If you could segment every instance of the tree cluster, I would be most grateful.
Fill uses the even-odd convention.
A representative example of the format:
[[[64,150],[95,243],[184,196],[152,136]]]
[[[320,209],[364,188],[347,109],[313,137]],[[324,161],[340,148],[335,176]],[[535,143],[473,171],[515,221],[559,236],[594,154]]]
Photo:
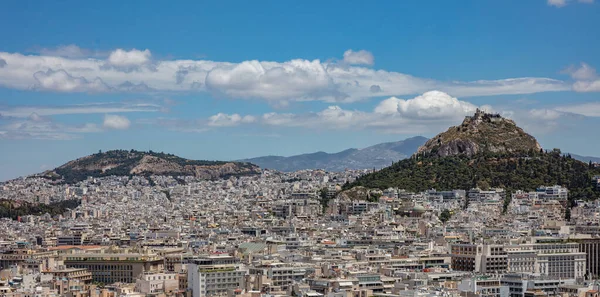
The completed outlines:
[[[555,150],[550,152],[536,151],[531,151],[519,153],[481,153],[473,156],[459,155],[443,157],[436,156],[435,152],[403,160],[381,170],[361,177],[353,183],[344,185],[345,189],[357,186],[384,189],[391,187],[396,187],[416,192],[424,191],[433,188],[440,190],[469,189],[477,187],[494,188],[505,188],[508,197],[515,190],[533,191],[541,185],[559,185],[568,187],[570,200],[600,198],[600,192],[595,190],[592,181],[593,175],[600,175],[600,169],[591,167],[587,164],[574,159]]]
[[[42,204],[24,203],[19,206],[15,207],[14,204],[15,202],[11,200],[6,200],[2,199],[0,202],[0,218],[10,218],[15,220],[19,217],[29,215],[42,215],[47,213],[53,216],[55,215],[62,214],[68,209],[75,209],[81,204],[81,200],[66,200],[58,202],[54,202],[49,204]]]

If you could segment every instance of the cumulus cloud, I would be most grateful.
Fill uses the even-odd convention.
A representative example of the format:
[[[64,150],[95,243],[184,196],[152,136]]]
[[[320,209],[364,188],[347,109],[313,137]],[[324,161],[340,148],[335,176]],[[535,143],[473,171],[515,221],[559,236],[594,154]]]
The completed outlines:
[[[586,63],[582,62],[579,67],[571,66],[565,69],[563,72],[569,74],[573,79],[578,80],[589,80],[593,79],[597,77],[596,70],[592,67]]]
[[[127,129],[129,128],[131,123],[130,122],[125,116],[106,114],[108,115],[105,115],[103,123],[103,127],[107,129],[113,129],[122,130]]]
[[[7,64],[7,63],[4,59],[0,59],[0,68],[2,68],[6,66]]]
[[[572,87],[574,91],[579,92],[600,92],[600,80],[595,69],[589,65],[585,63],[581,63],[579,67],[570,66],[562,72],[569,74],[575,81]]]
[[[211,116],[208,120],[208,126],[215,127],[227,127],[236,126],[242,123],[252,123],[256,120],[254,116],[245,116],[243,117],[238,114],[230,114],[232,115],[221,113]]]
[[[0,58],[6,63],[0,70],[0,87],[28,90],[33,86],[40,91],[80,92],[85,91],[140,92],[207,92],[233,98],[250,98],[266,100],[274,106],[283,105],[289,101],[318,100],[335,103],[342,102],[351,102],[373,97],[414,95],[435,89],[460,97],[515,94],[571,90],[572,84],[546,78],[527,77],[493,80],[481,80],[468,82],[454,81],[441,81],[417,77],[402,73],[373,69],[355,65],[371,63],[369,59],[358,58],[360,51],[346,55],[353,65],[300,59],[281,62],[257,61],[246,61],[235,63],[204,60],[153,60],[149,50],[130,50],[116,49],[106,59],[86,58],[65,58],[56,53],[47,56],[0,52]]]
[[[128,51],[121,49],[116,49],[115,51],[111,52],[108,58],[109,63],[114,66],[125,67],[138,66],[143,65],[149,62],[151,57],[151,53],[150,50],[146,49],[143,51],[135,49]]]
[[[32,74],[36,81],[34,88],[37,88],[47,90],[63,92],[71,92],[75,91],[79,92],[83,91],[96,92],[101,92],[109,90],[109,87],[99,78],[95,78],[94,80],[90,81],[83,77],[75,77],[71,75],[64,70],[60,69],[55,71],[49,68],[46,72],[40,71]]]
[[[457,115],[461,116],[475,112],[477,106],[465,101],[461,101],[443,92],[437,91],[431,91],[423,94],[412,99],[405,100],[392,97],[381,102],[375,109],[375,113],[388,114],[398,114],[403,117],[410,118],[428,118],[453,117]]]
[[[417,133],[436,132],[449,125],[458,123],[465,115],[472,114],[477,107],[469,102],[459,100],[439,91],[431,91],[411,99],[404,100],[393,97],[381,101],[372,112],[345,109],[337,105],[331,105],[324,109],[316,112],[300,113],[283,113],[271,112],[260,115],[244,116],[237,114],[230,115],[221,113],[211,116],[207,120],[187,121],[183,122],[174,120],[160,122],[174,130],[199,132],[218,127],[227,127],[248,124],[276,127],[284,127],[307,128],[318,130],[337,129],[369,129],[389,133]]]
[[[345,51],[343,55],[343,62],[350,65],[369,65],[369,66],[374,64],[374,58],[372,54],[368,51],[364,50],[354,51],[350,49],[350,50]]]
[[[310,61],[304,60],[294,60],[284,63],[262,63],[258,61],[248,61],[233,65],[217,66],[206,75],[206,87],[211,91],[234,97],[251,98],[263,98],[270,100],[293,98],[308,100],[321,97],[334,96],[336,92],[335,87],[324,66],[319,60]]]

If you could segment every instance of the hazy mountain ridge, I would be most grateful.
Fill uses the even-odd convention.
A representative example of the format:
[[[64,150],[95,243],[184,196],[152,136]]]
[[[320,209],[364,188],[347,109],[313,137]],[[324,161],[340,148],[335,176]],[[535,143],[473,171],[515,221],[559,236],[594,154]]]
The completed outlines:
[[[266,156],[241,160],[241,161],[256,164],[263,168],[273,169],[287,172],[308,169],[323,169],[329,171],[342,171],[346,169],[371,169],[375,168],[379,169],[390,165],[394,162],[407,158],[415,152],[417,148],[426,142],[427,138],[421,136],[417,136],[400,141],[383,143],[360,149],[353,148],[334,153],[319,152],[297,155],[288,157],[278,156]]]
[[[170,154],[151,152],[117,150],[113,150],[85,156],[69,162],[52,170],[47,171],[38,175],[44,177],[71,183],[83,180],[89,176],[93,177],[112,176],[110,175],[123,176],[137,175],[141,176],[156,175],[179,176],[194,176],[200,178],[209,179],[229,176],[258,174],[261,170],[255,165],[250,163],[217,161],[191,160],[183,158]]]
[[[575,154],[570,154],[572,158],[583,162],[587,162],[591,161],[593,163],[600,163],[600,157],[586,156],[579,155]]]

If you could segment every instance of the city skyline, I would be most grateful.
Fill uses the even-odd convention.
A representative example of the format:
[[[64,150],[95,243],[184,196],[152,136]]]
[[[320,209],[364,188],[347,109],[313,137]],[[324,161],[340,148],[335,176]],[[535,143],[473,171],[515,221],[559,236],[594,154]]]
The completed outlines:
[[[165,5],[136,2],[107,5],[73,2],[53,3],[13,2],[0,12],[0,29],[4,40],[0,48],[0,164],[0,180],[42,171],[99,150],[130,149],[162,151],[193,159],[228,160],[270,155],[290,155],[320,151],[333,152],[421,135],[430,137],[459,122],[479,108],[512,118],[546,148],[558,148],[575,154],[597,156],[600,140],[591,136],[600,122],[600,79],[595,69],[600,67],[600,41],[592,38],[600,26],[599,5],[593,1],[465,1],[459,5],[430,0],[413,3],[380,2],[377,7],[362,2],[326,3],[312,2],[290,5],[275,2]]]

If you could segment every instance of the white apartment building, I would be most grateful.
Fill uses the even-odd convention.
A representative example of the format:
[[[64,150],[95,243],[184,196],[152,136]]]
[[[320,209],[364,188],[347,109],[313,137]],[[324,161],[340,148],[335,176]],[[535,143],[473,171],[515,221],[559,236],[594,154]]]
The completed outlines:
[[[469,201],[474,201],[497,200],[502,200],[506,194],[504,190],[504,189],[497,188],[499,189],[491,189],[487,191],[482,190],[478,188],[473,188],[475,189],[472,189],[467,192],[467,196]]]
[[[463,279],[458,285],[458,290],[462,292],[471,292],[476,294],[481,297],[499,297],[508,295],[508,287],[504,286],[501,286],[499,279],[492,279],[485,277],[480,277],[478,278],[473,278]]]
[[[487,245],[465,244],[452,244],[450,248],[452,260],[452,269],[460,271],[470,271],[482,273],[500,273],[504,272],[519,273],[535,273],[545,276],[566,279],[579,279],[584,277],[586,273],[586,252],[579,252],[579,244],[574,242],[564,242],[560,239],[550,238],[534,238],[531,243],[515,245]]]
[[[536,267],[537,259],[537,254],[531,246],[514,245],[505,247],[505,251],[507,252],[507,272],[512,273],[524,273],[531,272],[535,271]]]
[[[151,272],[142,274],[136,281],[136,291],[146,294],[161,293],[172,293],[177,291],[179,287],[179,278],[177,273],[153,273]]]
[[[572,284],[576,283],[574,279],[566,279],[544,276],[538,276],[531,274],[517,274],[504,274],[500,280],[502,286],[508,287],[508,297],[523,297],[527,291],[542,291],[549,295],[554,295],[558,292],[560,285]]]
[[[252,274],[259,274],[266,275],[270,282],[272,286],[279,287],[283,290],[287,290],[291,288],[294,283],[300,282],[307,277],[315,272],[315,268],[308,266],[291,266],[290,264],[278,263],[272,263],[269,268],[265,268],[255,269]]]
[[[538,192],[538,197],[542,199],[553,200],[567,200],[568,196],[568,189],[560,186],[556,185],[552,186],[541,186],[535,190]]]
[[[532,243],[526,245],[531,245],[533,249],[538,253],[538,257],[535,272],[544,275],[563,278],[583,278],[586,272],[586,252],[579,252],[579,244],[575,242],[564,242],[560,239],[552,238],[533,238]]]
[[[192,297],[223,296],[227,296],[230,291],[244,288],[245,275],[247,274],[247,270],[236,264],[212,265],[200,265],[195,262],[188,264],[188,289],[192,289]]]

